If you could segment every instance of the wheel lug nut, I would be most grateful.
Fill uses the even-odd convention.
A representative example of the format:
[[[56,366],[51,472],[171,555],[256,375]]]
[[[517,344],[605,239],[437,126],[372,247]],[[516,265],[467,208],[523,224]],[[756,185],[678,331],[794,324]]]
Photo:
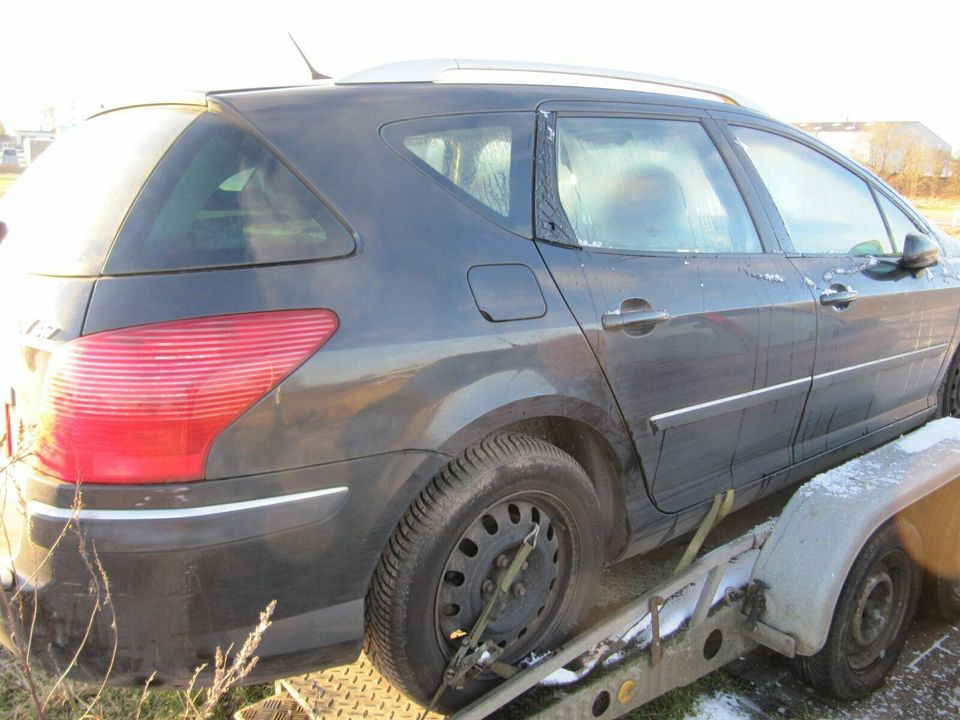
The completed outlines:
[[[496,566],[499,568],[506,568],[510,562],[506,555],[502,554],[496,558]]]
[[[492,580],[487,579],[483,583],[481,588],[483,593],[484,594],[488,595],[493,593],[495,589],[495,585]]]
[[[521,583],[516,583],[513,588],[514,595],[517,597],[521,597],[526,594],[526,590],[525,586]]]

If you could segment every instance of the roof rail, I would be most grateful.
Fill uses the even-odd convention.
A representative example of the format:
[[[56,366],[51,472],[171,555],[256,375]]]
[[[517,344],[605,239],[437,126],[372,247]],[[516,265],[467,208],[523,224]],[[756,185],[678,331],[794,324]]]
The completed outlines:
[[[335,81],[339,85],[377,83],[421,83],[464,82],[471,72],[552,75],[570,76],[627,82],[651,86],[636,89],[649,92],[664,92],[663,88],[709,96],[725,103],[761,111],[759,106],[740,95],[724,89],[701,83],[627,71],[544,63],[484,60],[427,59],[398,62],[382,65],[357,72]],[[569,81],[551,83],[548,77],[543,77],[543,84],[555,84],[568,85]],[[490,79],[476,80],[472,82],[498,82]],[[506,76],[502,82],[510,82]]]

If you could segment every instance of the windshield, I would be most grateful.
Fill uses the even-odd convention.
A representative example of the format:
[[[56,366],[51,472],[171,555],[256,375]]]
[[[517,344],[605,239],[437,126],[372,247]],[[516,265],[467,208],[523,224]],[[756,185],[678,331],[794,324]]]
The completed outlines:
[[[0,220],[7,224],[8,234],[0,246],[0,268],[56,276],[94,276],[99,274],[120,225],[144,183],[165,152],[202,109],[170,106],[128,108],[97,116],[68,132],[58,139],[38,158],[0,201]]]

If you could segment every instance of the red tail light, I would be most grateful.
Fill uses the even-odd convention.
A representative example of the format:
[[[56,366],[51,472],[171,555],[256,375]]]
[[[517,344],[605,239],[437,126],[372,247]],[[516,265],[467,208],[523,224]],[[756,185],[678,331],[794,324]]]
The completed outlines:
[[[338,317],[330,310],[293,310],[201,318],[147,325],[83,336],[56,349],[51,358],[42,399],[37,455],[41,468],[63,480],[96,483],[147,483],[203,479],[208,450],[221,432],[324,344],[338,328]]]

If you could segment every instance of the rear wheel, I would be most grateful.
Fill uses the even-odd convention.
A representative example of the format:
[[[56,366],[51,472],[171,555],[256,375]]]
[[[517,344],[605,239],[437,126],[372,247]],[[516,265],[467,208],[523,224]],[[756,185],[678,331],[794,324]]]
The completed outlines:
[[[443,671],[465,633],[469,633],[524,539],[536,524],[540,527],[537,543],[506,597],[498,602],[482,640],[492,640],[504,648],[501,660],[512,664],[532,652],[556,645],[573,632],[589,606],[589,592],[597,583],[602,562],[601,516],[595,492],[583,469],[567,454],[540,440],[517,434],[502,434],[483,441],[450,464],[419,496],[400,523],[382,557],[367,597],[367,655],[390,682],[423,705],[439,686]],[[437,708],[449,713],[495,685],[497,676],[484,674],[460,691],[447,689]]]
[[[894,523],[887,523],[878,530],[865,545],[850,571],[837,603],[830,631],[825,646],[813,656],[796,658],[797,667],[806,680],[819,689],[841,699],[849,700],[861,697],[879,686],[895,662],[903,646],[910,623],[916,611],[923,572],[910,558],[897,533]]]
[[[941,412],[944,417],[960,417],[960,354],[952,360],[943,384],[941,403]]]

